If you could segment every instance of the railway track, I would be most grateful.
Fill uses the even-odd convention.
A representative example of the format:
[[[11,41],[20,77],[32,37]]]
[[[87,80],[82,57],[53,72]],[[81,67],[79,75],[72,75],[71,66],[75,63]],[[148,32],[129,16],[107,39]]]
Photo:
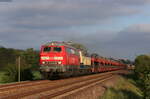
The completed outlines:
[[[56,98],[64,96],[72,93],[87,87],[94,86],[92,85],[98,84],[111,78],[112,78],[112,76],[118,72],[120,71],[113,71],[115,72],[110,72],[99,74],[92,75],[86,76],[77,77],[73,78],[59,80],[51,81],[46,80],[40,81],[27,82],[14,84],[10,85],[2,86],[0,88],[0,99],[36,99],[38,98],[43,99],[47,98],[51,99],[52,98]]]
[[[0,91],[5,90],[13,89],[14,87],[14,89],[18,87],[23,87],[30,86],[37,85],[45,83],[48,83],[50,81],[48,80],[42,80],[38,81],[30,81],[20,82],[9,84],[0,85]]]
[[[49,94],[41,97],[43,99],[49,98],[47,99],[56,98],[60,98],[71,94],[84,89],[95,85],[103,82],[113,77],[111,76],[113,75],[108,75],[103,77],[102,77],[89,80],[90,79],[81,82],[72,84],[66,87],[65,89],[59,90],[54,93]]]

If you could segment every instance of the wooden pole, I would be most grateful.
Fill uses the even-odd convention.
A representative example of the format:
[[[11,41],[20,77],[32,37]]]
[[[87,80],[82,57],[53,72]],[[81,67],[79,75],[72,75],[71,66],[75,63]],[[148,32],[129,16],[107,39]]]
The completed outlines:
[[[20,82],[20,55],[18,58],[18,82]]]

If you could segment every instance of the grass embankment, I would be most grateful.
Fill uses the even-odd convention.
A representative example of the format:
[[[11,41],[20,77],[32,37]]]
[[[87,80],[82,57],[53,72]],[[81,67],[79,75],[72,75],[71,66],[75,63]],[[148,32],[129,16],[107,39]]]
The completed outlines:
[[[117,84],[114,86],[110,88],[108,88],[102,97],[99,98],[102,99],[142,99],[142,92],[138,86],[135,79],[134,80],[134,75],[132,74],[125,76],[120,76],[118,82],[117,80]]]

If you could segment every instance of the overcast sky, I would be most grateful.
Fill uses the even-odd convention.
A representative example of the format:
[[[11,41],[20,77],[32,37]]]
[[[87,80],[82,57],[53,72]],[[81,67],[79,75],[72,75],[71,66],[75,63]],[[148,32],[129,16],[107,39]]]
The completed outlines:
[[[31,48],[40,49],[40,45],[51,41],[72,41],[84,44],[88,48],[91,53],[96,52],[103,56],[110,57],[110,56],[118,58],[128,58],[133,60],[137,55],[141,54],[150,53],[150,0],[12,0],[12,2],[1,2],[6,0],[0,0],[0,44],[5,47],[12,48],[17,48],[22,49]]]

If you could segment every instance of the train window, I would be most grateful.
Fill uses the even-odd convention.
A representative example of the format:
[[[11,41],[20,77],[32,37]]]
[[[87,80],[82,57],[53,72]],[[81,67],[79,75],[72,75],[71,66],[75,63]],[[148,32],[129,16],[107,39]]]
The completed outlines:
[[[42,50],[45,52],[50,52],[51,51],[51,47],[46,47]]]
[[[71,50],[71,54],[75,54],[75,52],[72,48]]]
[[[56,52],[61,52],[62,51],[61,47],[54,47],[53,51]]]
[[[71,53],[70,48],[66,48],[67,53]]]
[[[67,53],[74,54],[76,54],[76,51],[74,49],[68,48],[66,49]]]

